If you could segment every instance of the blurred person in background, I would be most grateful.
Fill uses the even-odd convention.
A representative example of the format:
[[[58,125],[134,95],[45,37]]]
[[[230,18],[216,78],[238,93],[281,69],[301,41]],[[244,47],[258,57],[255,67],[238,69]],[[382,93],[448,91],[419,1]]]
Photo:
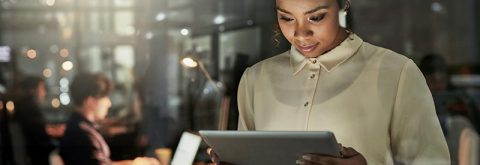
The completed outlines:
[[[152,158],[137,158],[133,160],[126,160],[113,162],[110,158],[110,151],[109,147],[102,136],[98,131],[98,127],[97,123],[105,118],[111,106],[111,102],[108,95],[110,94],[113,88],[112,82],[106,77],[100,74],[91,74],[83,73],[77,75],[74,79],[71,88],[72,99],[77,108],[76,112],[71,117],[68,122],[65,134],[60,143],[60,154],[63,160],[66,165],[76,165],[121,164],[159,164],[157,160]]]
[[[435,54],[431,53],[433,54],[428,54],[424,56],[420,62],[419,67],[422,72],[426,78],[427,84],[432,92],[441,91],[445,91],[452,87],[450,87],[449,79],[448,66],[448,65],[446,61],[442,56]]]
[[[419,67],[426,79],[429,89],[430,87],[435,104],[435,108],[444,134],[446,138],[450,153],[451,161],[453,165],[461,164],[462,165],[476,165],[480,162],[476,158],[478,155],[478,135],[473,126],[471,121],[475,121],[471,113],[475,108],[468,104],[468,96],[463,91],[453,88],[450,81],[450,76],[447,61],[442,56],[432,53],[424,56],[419,63]]]
[[[312,153],[298,153],[304,155],[295,162],[299,164],[450,164],[449,151],[438,120],[430,91],[421,72],[412,60],[395,52],[366,43],[357,35],[340,26],[339,16],[346,15],[350,4],[350,0],[276,0],[278,22],[281,32],[292,46],[289,51],[262,61],[246,69],[241,79],[238,91],[239,125],[237,130],[262,131],[333,131],[338,142],[343,145],[340,158]],[[213,151],[208,150],[215,163],[221,163],[221,159]]]
[[[439,118],[442,129],[444,134],[447,134],[446,125],[446,119],[448,115],[448,105],[442,105],[447,102],[453,101],[454,97],[449,91],[450,87],[448,69],[448,65],[445,59],[439,55],[433,54],[428,54],[422,58],[419,65],[419,68],[425,76],[427,84],[431,92],[434,99],[436,111]]]
[[[14,94],[15,112],[13,117],[20,125],[24,136],[27,155],[30,158],[25,162],[32,164],[45,165],[49,165],[49,155],[55,148],[50,137],[47,132],[47,124],[41,109],[41,105],[44,101],[47,93],[46,89],[45,82],[42,78],[34,76],[25,76],[17,85],[14,90]]]
[[[140,155],[144,155],[145,150],[148,145],[148,141],[144,135],[143,123],[143,102],[140,89],[139,90],[140,85],[134,84],[132,88],[128,89],[124,84],[116,84],[115,89],[111,95],[112,100],[116,97],[117,105],[113,104],[106,119],[102,121],[103,130],[105,130],[103,135],[111,150],[111,160],[119,160],[132,159]]]

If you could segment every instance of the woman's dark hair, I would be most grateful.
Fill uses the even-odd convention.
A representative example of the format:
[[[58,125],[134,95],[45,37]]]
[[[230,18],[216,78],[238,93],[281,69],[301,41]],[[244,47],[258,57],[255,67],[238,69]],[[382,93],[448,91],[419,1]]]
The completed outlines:
[[[41,83],[45,83],[45,81],[40,77],[31,75],[27,75],[22,78],[19,79],[18,84],[17,82],[14,88],[13,98],[14,96],[16,99],[31,98],[36,97],[36,91],[37,91],[40,84]]]
[[[344,7],[345,3],[347,0],[336,0],[339,7],[341,9]]]
[[[346,1],[349,1],[347,0],[337,0],[338,7],[339,7],[341,11],[345,6],[345,4],[350,3]]]
[[[281,30],[279,26],[278,22],[275,22],[273,26],[274,26],[273,29],[274,27],[273,33],[274,31],[273,41],[276,47],[278,47],[280,43],[280,38],[282,34]]]
[[[426,78],[427,80],[427,84],[430,80],[430,82],[442,82],[446,83],[447,87],[445,88],[450,89],[454,88],[450,82],[450,76],[447,62],[441,55],[433,54],[427,54],[427,55],[423,57],[421,61],[420,60],[419,68]]]
[[[78,106],[81,106],[85,100],[89,97],[99,98],[107,96],[112,92],[113,88],[113,84],[107,77],[102,74],[81,73],[77,75],[76,75],[71,86],[71,94],[74,104]]]
[[[435,54],[432,53],[425,56],[424,56],[420,62],[420,63],[419,67],[423,74],[427,75],[436,74],[434,73],[448,74],[448,65],[446,61],[442,56]]]

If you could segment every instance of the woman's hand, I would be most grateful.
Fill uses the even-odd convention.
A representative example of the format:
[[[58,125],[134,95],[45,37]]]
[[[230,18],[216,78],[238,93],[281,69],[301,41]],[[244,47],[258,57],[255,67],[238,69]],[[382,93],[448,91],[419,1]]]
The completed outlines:
[[[342,157],[337,157],[329,156],[314,154],[306,154],[302,156],[302,158],[296,161],[296,164],[303,165],[366,165],[367,163],[365,158],[358,152],[352,148],[348,148],[342,147],[341,156]]]
[[[131,165],[161,165],[159,161],[157,159],[146,157],[138,157],[133,160]]]
[[[214,151],[212,148],[208,148],[207,151],[208,155],[209,155],[212,162],[216,165],[233,165],[233,164],[225,162],[222,162],[218,156]]]

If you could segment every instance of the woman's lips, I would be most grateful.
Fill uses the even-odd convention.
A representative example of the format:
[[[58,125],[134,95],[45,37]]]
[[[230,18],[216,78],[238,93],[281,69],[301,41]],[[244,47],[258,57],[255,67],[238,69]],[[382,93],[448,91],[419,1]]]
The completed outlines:
[[[319,44],[320,43],[317,43],[315,44],[304,46],[297,45],[298,48],[301,52],[306,53],[312,52]]]

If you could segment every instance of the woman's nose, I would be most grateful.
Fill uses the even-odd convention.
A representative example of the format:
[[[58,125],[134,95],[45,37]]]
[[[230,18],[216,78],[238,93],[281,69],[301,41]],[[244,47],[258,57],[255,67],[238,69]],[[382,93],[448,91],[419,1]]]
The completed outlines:
[[[298,23],[296,27],[294,32],[294,36],[297,37],[308,37],[313,36],[314,33],[313,32],[309,26],[304,23]]]

